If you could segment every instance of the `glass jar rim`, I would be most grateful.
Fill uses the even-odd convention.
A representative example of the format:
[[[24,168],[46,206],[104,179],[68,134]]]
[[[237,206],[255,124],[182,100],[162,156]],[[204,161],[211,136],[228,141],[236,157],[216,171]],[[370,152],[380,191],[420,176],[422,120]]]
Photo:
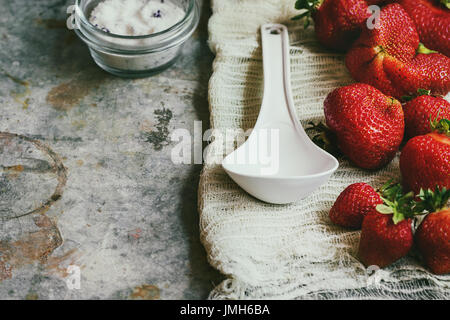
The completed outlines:
[[[157,37],[171,32],[181,27],[189,18],[191,14],[195,7],[196,0],[189,0],[189,6],[183,18],[179,21],[170,27],[164,30],[154,33],[146,35],[130,36],[116,34],[105,31],[96,27],[87,19],[85,14],[80,5],[82,0],[76,0],[75,5],[75,11],[78,16],[83,24],[89,29],[93,32],[98,32],[106,36],[119,39],[135,40],[144,39],[148,39]]]

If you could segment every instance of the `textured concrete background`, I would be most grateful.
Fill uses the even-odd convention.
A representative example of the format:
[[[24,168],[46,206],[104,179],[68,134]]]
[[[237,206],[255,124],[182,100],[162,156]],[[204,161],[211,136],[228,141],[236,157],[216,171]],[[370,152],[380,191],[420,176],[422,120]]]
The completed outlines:
[[[197,203],[197,186],[201,165],[173,165],[170,159],[171,145],[170,132],[176,128],[186,128],[193,132],[194,120],[203,120],[203,129],[208,126],[207,86],[213,57],[206,45],[209,5],[204,3],[200,27],[184,48],[183,57],[170,69],[154,77],[136,80],[120,79],[103,72],[93,62],[85,45],[70,31],[65,28],[65,9],[73,0],[0,0],[0,299],[105,299],[205,299],[215,283],[221,282],[221,276],[207,264],[204,250],[199,241]],[[81,271],[81,289],[69,290],[66,281],[68,265],[79,266]]]

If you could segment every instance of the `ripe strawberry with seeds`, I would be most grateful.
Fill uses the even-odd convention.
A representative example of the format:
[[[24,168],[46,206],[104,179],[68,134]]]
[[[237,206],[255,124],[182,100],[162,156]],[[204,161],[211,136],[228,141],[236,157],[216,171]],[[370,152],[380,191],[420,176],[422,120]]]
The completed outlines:
[[[391,196],[383,197],[384,205],[378,205],[367,214],[363,221],[358,253],[361,262],[366,266],[375,265],[381,268],[389,265],[408,254],[413,244],[413,236],[411,223],[411,219],[414,215],[412,208],[412,204],[414,196],[411,192],[404,196],[401,186],[397,184],[391,187]]]
[[[424,87],[429,89],[432,93],[442,95],[446,95],[450,90],[450,58],[443,55],[435,52],[427,53],[419,53],[424,50],[420,45],[418,50],[419,54],[416,56],[412,62],[413,67],[417,68],[422,74],[423,82],[420,83],[424,85]]]
[[[336,134],[339,148],[351,161],[361,168],[370,169],[378,169],[392,160],[396,153],[403,138],[404,130],[404,117],[402,107],[399,101],[385,95],[373,87],[366,84],[358,83],[336,89],[327,96],[324,103],[324,111],[327,125],[332,132]]]
[[[417,193],[422,189],[433,189],[437,186],[444,187],[450,190],[450,121],[446,119],[441,119],[440,121],[433,124],[432,132],[425,135],[417,136],[409,140],[402,150],[400,157],[400,169],[402,176],[403,184],[407,189],[412,190]]]
[[[383,203],[379,194],[371,186],[366,183],[356,183],[350,185],[340,194],[329,212],[329,216],[332,222],[340,226],[356,229],[360,228],[365,215],[379,204]]]
[[[450,209],[446,205],[450,197],[450,190],[436,188],[434,192],[431,190],[421,190],[419,196],[422,201],[422,206],[428,207],[427,210],[432,213],[427,215],[420,225],[415,235],[417,246],[422,255],[425,262],[432,272],[436,274],[445,274],[450,273]]]
[[[392,80],[396,87],[400,88],[405,92],[416,92],[420,88],[425,88],[434,94],[445,95],[450,91],[450,58],[438,53],[429,50],[422,45],[418,45],[417,54],[411,62],[404,64],[396,70],[392,70],[387,67],[385,69],[390,75],[390,79]]]
[[[346,51],[361,32],[363,26],[371,15],[368,9],[369,2],[365,0],[297,0],[295,5],[296,9],[300,10],[307,9],[305,12],[294,18],[301,18],[305,16],[311,16],[314,21],[316,37],[326,47],[340,51]],[[382,1],[371,0],[369,4],[374,4]],[[307,17],[305,26],[309,26],[309,17]]]
[[[430,49],[435,50],[449,57],[450,57],[450,1],[446,0],[398,0],[397,2],[406,10],[414,22],[422,43]]]
[[[370,84],[387,94],[398,98],[416,92],[420,87],[429,90],[436,94],[446,94],[450,89],[450,58],[440,54],[431,52],[422,47],[419,48],[419,37],[413,22],[405,10],[398,3],[386,5],[381,11],[379,28],[369,29],[364,27],[361,35],[349,51],[346,57],[346,65],[352,77],[358,81]]]
[[[365,266],[375,265],[381,268],[389,265],[408,254],[413,244],[413,237],[411,223],[411,219],[406,219],[396,224],[392,221],[392,215],[380,214],[376,209],[372,209],[365,218],[363,222],[358,255]]]
[[[450,103],[446,100],[442,98],[429,95],[429,92],[420,91],[421,95],[407,102],[403,107],[405,118],[405,135],[408,139],[416,136],[423,135],[431,132],[430,120],[440,121],[441,119],[446,118],[450,119]]]
[[[362,34],[349,51],[346,57],[346,65],[351,75],[358,81],[370,84],[377,88],[386,94],[398,97],[406,94],[403,89],[393,85],[390,74],[401,68],[405,68],[405,63],[410,62],[416,54],[416,49],[419,44],[419,38],[412,21],[402,7],[397,4],[390,4],[382,9],[380,15],[380,23],[379,28],[372,29],[364,28]],[[399,77],[404,73],[399,72]]]

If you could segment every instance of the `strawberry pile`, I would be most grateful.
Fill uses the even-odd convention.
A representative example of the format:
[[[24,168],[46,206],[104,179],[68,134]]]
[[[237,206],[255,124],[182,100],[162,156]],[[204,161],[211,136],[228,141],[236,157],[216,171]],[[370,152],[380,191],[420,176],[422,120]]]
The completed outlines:
[[[437,0],[386,1],[346,0],[297,0],[296,8],[302,10],[307,9],[297,17],[311,16],[314,20],[315,30],[318,40],[327,47],[337,51],[346,52],[346,65],[351,75],[356,81],[369,84],[378,89],[385,94],[399,99],[403,96],[413,94],[419,89],[430,90],[432,94],[446,95],[450,90],[450,60],[449,56],[450,38],[450,11],[447,0],[443,0],[445,4],[437,3]],[[381,5],[389,2],[381,10],[378,25],[370,27],[367,21],[371,19],[371,12],[368,5]],[[425,47],[420,41],[430,48]]]
[[[447,206],[450,196],[450,103],[442,97],[450,91],[450,6],[447,0],[297,0],[296,8],[305,11],[297,18],[313,19],[318,40],[329,49],[346,52],[346,66],[356,83],[333,90],[324,101],[325,124],[313,125],[310,130],[320,131],[312,140],[328,151],[337,151],[357,167],[367,170],[377,170],[389,163],[400,150],[399,170],[402,178],[401,183],[387,183],[378,190],[363,182],[350,185],[337,198],[329,213],[330,220],[335,224],[349,229],[361,229],[358,255],[364,265],[387,266],[407,255],[413,246],[417,247],[427,267],[436,274],[450,273],[450,210]],[[379,24],[374,28],[369,28],[367,22],[370,16],[369,5],[381,5]],[[425,216],[415,232],[418,216]]]
[[[419,90],[418,95],[408,100],[403,106],[395,99],[366,84],[358,83],[336,89],[327,96],[324,103],[324,109],[328,133],[335,135],[327,141],[336,141],[341,152],[354,164],[365,169],[378,169],[390,161],[398,151],[406,130],[406,142],[401,151],[399,165],[403,184],[387,184],[377,191],[365,183],[356,183],[349,186],[339,195],[329,214],[330,220],[340,226],[353,229],[362,229],[359,250],[359,257],[366,266],[375,265],[382,267],[387,266],[408,254],[414,242],[412,223],[417,215],[427,215],[417,231],[416,241],[427,265],[435,273],[450,273],[450,210],[446,208],[450,193],[450,119],[450,103],[438,96],[431,96],[429,91]]]
[[[404,105],[367,84],[358,83],[336,89],[327,96],[324,103],[324,109],[328,132],[335,135],[326,141],[336,141],[341,153],[358,166],[365,169],[378,169],[393,159],[399,148],[406,130],[406,142],[401,151],[399,165],[403,184],[387,184],[377,191],[365,183],[356,183],[349,186],[339,195],[329,213],[330,220],[340,226],[353,229],[361,229],[359,252],[360,260],[367,266],[374,265],[385,267],[408,254],[414,243],[412,224],[416,216],[427,214],[416,234],[417,245],[429,269],[437,274],[450,273],[450,209],[445,208],[450,197],[450,119],[450,103],[438,96],[431,96],[429,91],[419,89],[418,96],[408,99]]]
[[[315,23],[315,30],[318,40],[327,47],[339,51],[346,51],[356,39],[361,31],[365,22],[370,16],[368,9],[368,1],[363,0],[298,0],[295,6],[298,10],[306,9],[307,10],[293,19],[298,19],[306,16],[305,24],[306,28],[310,22],[309,17],[312,17]],[[380,1],[369,1],[375,3]]]
[[[429,51],[419,46],[419,36],[412,20],[400,4],[395,3],[385,6],[381,11],[379,28],[370,29],[365,28],[346,55],[346,65],[350,73],[355,80],[369,84],[377,88],[386,94],[398,98],[415,92],[420,88],[429,90],[433,93],[446,95],[450,90],[450,59],[444,55]]]
[[[431,271],[437,274],[443,274],[450,273],[450,209],[445,207],[450,197],[450,191],[445,188],[427,189],[421,189],[420,193],[416,195],[412,192],[404,193],[401,185],[388,182],[379,190],[374,189],[366,183],[358,183],[350,185],[341,193],[330,211],[330,218],[336,225],[354,229],[361,229],[358,253],[359,258],[364,265],[371,266],[386,267],[407,255],[415,243],[425,263]],[[414,235],[413,231],[413,220],[418,216],[426,215]]]

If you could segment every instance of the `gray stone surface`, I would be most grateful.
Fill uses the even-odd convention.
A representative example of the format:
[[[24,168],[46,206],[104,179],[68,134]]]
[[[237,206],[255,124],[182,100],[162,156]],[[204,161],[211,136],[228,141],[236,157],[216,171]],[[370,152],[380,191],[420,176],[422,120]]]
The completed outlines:
[[[185,128],[193,132],[194,120],[203,120],[203,130],[208,127],[207,87],[213,57],[206,44],[209,5],[204,3],[200,27],[183,49],[183,55],[173,67],[154,77],[134,80],[116,78],[100,70],[90,58],[87,47],[70,31],[65,28],[65,9],[73,0],[16,1],[0,0],[0,296],[4,299],[204,299],[215,284],[223,278],[207,264],[204,250],[199,240],[197,204],[197,186],[201,165],[174,165],[170,160],[171,148],[170,133],[177,128]],[[82,288],[70,290],[66,285],[68,265],[80,266]]]

